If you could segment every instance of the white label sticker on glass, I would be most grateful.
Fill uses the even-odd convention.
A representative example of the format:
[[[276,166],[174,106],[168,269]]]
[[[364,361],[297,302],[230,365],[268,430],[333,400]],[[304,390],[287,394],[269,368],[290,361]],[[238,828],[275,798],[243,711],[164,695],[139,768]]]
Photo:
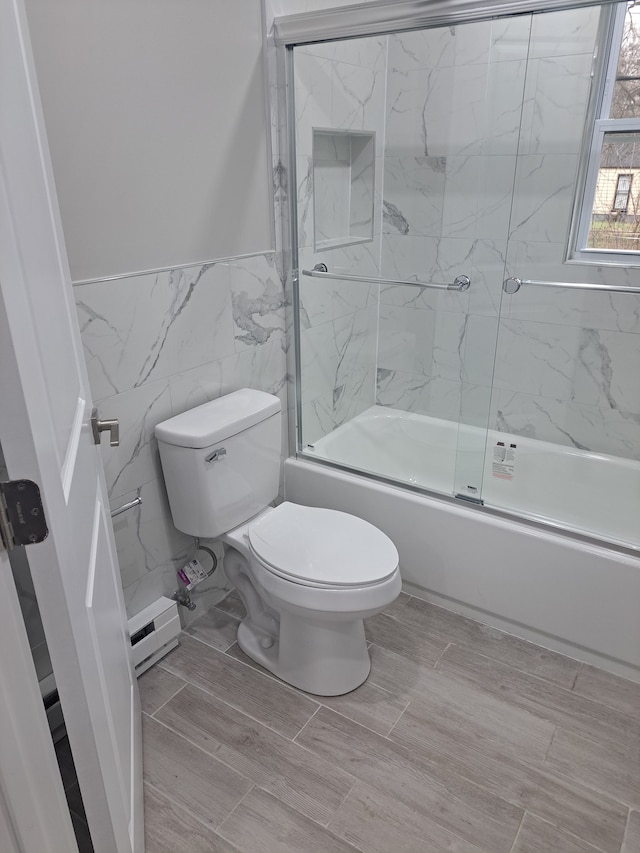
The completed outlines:
[[[493,454],[492,473],[494,477],[506,480],[512,480],[515,472],[515,458],[516,444],[507,444],[504,442],[497,442],[494,448]]]

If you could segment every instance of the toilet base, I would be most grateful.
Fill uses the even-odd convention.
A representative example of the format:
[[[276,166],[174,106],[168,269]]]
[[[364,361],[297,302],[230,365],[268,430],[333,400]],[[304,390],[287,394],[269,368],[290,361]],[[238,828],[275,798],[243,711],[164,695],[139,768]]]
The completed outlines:
[[[362,619],[326,621],[318,622],[309,617],[285,611],[280,613],[280,635],[270,648],[264,648],[265,634],[256,630],[248,618],[239,625],[237,636],[238,645],[250,657],[282,680],[306,692],[321,696],[332,696],[345,694],[357,688],[367,679],[371,666]]]

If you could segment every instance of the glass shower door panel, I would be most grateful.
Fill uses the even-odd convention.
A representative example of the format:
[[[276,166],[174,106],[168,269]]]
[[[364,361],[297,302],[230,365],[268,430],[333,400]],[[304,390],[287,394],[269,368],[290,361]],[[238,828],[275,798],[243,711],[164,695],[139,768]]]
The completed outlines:
[[[298,309],[297,315],[298,365],[298,451],[362,470],[376,470],[376,455],[365,435],[356,436],[358,423],[375,404],[375,387],[378,293],[380,247],[382,146],[385,113],[386,36],[295,47],[293,58],[293,81],[295,128],[295,158],[297,189],[297,223]],[[331,275],[359,275],[372,281],[312,278],[302,273],[322,263]]]
[[[640,345],[640,295],[524,283],[515,294],[503,293],[498,320],[498,332],[482,497],[486,505],[637,547],[640,507]],[[637,270],[565,262],[567,242],[590,92],[592,63],[601,12],[599,6],[533,16],[506,255],[506,275],[529,281],[629,286],[637,282]]]
[[[464,293],[397,287],[381,288],[377,387],[378,403],[422,418],[423,439],[420,446],[419,484],[429,489],[479,500],[481,494],[497,329],[523,101],[531,16],[390,35],[388,51],[387,106],[384,167],[384,212],[382,246],[382,274],[388,278],[438,282],[452,281],[459,275],[468,275],[472,286]]]
[[[636,547],[640,546],[638,520],[640,513],[640,295],[522,284],[519,292],[504,297],[499,333],[492,408],[492,429],[483,496],[486,505],[550,522],[592,536]],[[550,260],[551,248],[545,247],[546,257],[519,258],[518,267],[526,278],[545,281],[598,280],[602,283],[630,285],[635,275],[632,270],[575,267]],[[502,467],[495,461],[502,451],[509,455],[508,465]]]

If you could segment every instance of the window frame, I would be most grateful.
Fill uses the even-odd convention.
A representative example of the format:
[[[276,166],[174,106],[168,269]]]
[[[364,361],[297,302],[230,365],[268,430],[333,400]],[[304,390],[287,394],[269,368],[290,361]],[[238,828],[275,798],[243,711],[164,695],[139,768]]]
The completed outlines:
[[[616,183],[611,210],[612,213],[620,213],[627,214],[633,181],[633,173],[620,172],[617,176]],[[625,189],[620,189],[620,184],[623,179],[628,183]],[[620,206],[618,203],[618,197],[624,198],[624,205]]]
[[[628,3],[624,1],[616,5],[609,25],[605,28],[596,51],[602,55],[602,62],[599,83],[592,88],[592,96],[596,106],[589,111],[589,116],[596,116],[588,122],[583,150],[583,180],[578,192],[574,209],[572,235],[566,261],[611,266],[640,267],[640,251],[611,250],[588,248],[587,243],[591,222],[605,134],[610,133],[640,132],[640,118],[613,119],[609,118],[614,91],[619,55],[621,46]]]

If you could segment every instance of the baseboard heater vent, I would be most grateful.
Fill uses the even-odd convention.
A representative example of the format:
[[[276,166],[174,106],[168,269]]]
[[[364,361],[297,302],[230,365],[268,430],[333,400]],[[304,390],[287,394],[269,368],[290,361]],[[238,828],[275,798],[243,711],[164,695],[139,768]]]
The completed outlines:
[[[178,638],[181,628],[176,602],[165,597],[161,597],[142,611],[131,618],[128,623],[132,649],[132,659],[136,675],[139,676],[170,651],[178,645]]]

